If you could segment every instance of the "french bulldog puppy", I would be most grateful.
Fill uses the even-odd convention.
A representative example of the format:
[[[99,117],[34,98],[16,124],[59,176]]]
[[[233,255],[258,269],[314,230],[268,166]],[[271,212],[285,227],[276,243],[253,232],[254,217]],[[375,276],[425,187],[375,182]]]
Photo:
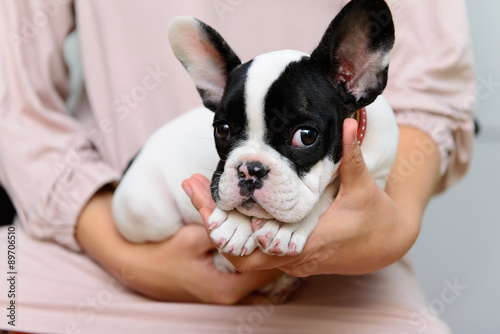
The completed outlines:
[[[219,34],[213,29],[195,18],[184,16],[175,18],[169,26],[168,35],[173,52],[190,75],[205,105],[187,113],[157,130],[146,143],[116,189],[113,202],[113,210],[117,226],[125,238],[133,242],[162,241],[178,231],[185,223],[202,223],[200,217],[181,188],[182,181],[196,173],[210,177],[212,196],[217,206],[209,220],[210,237],[220,252],[238,256],[251,254],[258,246],[267,254],[295,255],[300,253],[319,218],[332,203],[339,187],[338,167],[342,159],[342,129],[345,118],[359,117],[358,138],[366,165],[379,186],[384,187],[396,154],[399,134],[392,109],[381,95],[387,83],[389,58],[394,42],[394,26],[389,8],[384,0],[351,0],[332,21],[317,47],[310,55],[300,51],[286,50],[267,53],[243,63]]]

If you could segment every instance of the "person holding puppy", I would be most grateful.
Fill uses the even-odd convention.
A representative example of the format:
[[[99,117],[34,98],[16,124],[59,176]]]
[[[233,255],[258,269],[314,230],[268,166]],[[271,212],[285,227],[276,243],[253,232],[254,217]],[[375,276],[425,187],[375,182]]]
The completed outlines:
[[[379,188],[366,170],[359,147],[354,141],[356,126],[350,119],[344,123],[344,158],[340,167],[341,183],[339,195],[313,231],[301,255],[293,257],[271,257],[257,251],[250,256],[229,259],[243,274],[218,273],[209,260],[213,247],[203,227],[188,225],[171,238],[155,244],[129,244],[118,234],[110,211],[113,189],[124,169],[149,135],[160,125],[200,103],[188,77],[169,51],[164,33],[171,18],[185,12],[212,23],[248,59],[263,52],[288,48],[309,51],[315,46],[310,37],[319,38],[330,21],[347,1],[329,1],[308,5],[297,1],[237,3],[192,1],[176,4],[156,0],[146,4],[126,0],[113,7],[109,2],[1,2],[1,12],[9,14],[1,24],[2,39],[1,76],[5,94],[0,107],[0,155],[2,159],[0,182],[6,187],[17,208],[16,230],[18,234],[21,279],[18,286],[19,330],[43,332],[119,332],[173,330],[177,332],[281,332],[289,328],[310,332],[409,332],[421,329],[424,324],[413,316],[425,304],[405,255],[417,237],[426,205],[432,195],[447,188],[464,174],[470,158],[473,128],[470,96],[474,96],[474,72],[464,4],[433,3],[388,1],[395,20],[396,42],[391,58],[388,85],[384,94],[395,111],[400,128],[399,151],[385,191]],[[63,104],[69,93],[69,77],[63,57],[63,41],[77,23],[85,82],[85,94],[72,116]],[[281,270],[300,277],[327,273],[303,280],[289,302],[278,306],[267,300],[252,299],[250,293],[279,276]],[[184,188],[205,219],[213,208],[207,181],[196,176],[184,183]],[[448,333],[447,327],[438,320],[425,320],[427,332]],[[411,173],[405,168],[416,151],[423,152],[423,159],[412,165]],[[216,307],[209,303],[228,305],[247,302],[251,305]],[[6,145],[15,141],[16,148]]]

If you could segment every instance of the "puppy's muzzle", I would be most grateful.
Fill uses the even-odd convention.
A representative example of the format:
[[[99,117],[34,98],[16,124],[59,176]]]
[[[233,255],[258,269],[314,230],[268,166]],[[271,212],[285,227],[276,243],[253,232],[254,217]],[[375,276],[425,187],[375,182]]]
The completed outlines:
[[[238,185],[240,189],[240,195],[246,197],[250,197],[256,189],[260,189],[263,187],[264,181],[270,170],[260,162],[256,161],[249,161],[244,163],[240,163],[237,167],[237,171],[239,180]]]

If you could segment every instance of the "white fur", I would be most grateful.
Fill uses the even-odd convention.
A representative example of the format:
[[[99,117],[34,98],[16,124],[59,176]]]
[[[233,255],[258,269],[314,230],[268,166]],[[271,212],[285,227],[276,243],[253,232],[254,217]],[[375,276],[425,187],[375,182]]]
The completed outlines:
[[[383,189],[385,189],[385,185],[396,155],[399,139],[399,132],[394,114],[391,107],[387,101],[383,96],[379,96],[373,103],[366,107],[367,113],[367,126],[364,140],[361,149],[366,166],[377,183]]]
[[[202,223],[199,214],[194,208],[181,187],[181,182],[196,173],[204,175],[210,179],[218,164],[218,157],[213,140],[213,130],[211,125],[214,113],[203,107],[199,107],[181,116],[161,127],[150,137],[121,181],[113,196],[113,213],[118,229],[126,239],[136,242],[161,241],[171,236],[186,223]]]

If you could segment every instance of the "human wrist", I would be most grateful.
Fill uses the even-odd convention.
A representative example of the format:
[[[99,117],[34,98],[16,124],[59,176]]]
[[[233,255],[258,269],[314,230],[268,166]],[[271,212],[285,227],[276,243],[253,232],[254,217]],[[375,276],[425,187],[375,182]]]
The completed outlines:
[[[386,184],[386,192],[393,201],[421,219],[428,202],[434,193],[437,186],[440,180],[440,166],[441,160],[437,146],[431,138],[425,133],[415,128],[400,126],[400,135],[398,151],[397,155]],[[422,141],[434,146],[424,152],[421,147]]]
[[[403,257],[411,248],[419,235],[426,207],[440,179],[440,157],[436,146],[423,152],[419,143],[424,142],[435,145],[428,135],[417,129],[409,127],[400,127],[400,138],[397,156],[387,182],[385,191],[394,204],[398,219],[394,221],[393,245],[396,257]]]

